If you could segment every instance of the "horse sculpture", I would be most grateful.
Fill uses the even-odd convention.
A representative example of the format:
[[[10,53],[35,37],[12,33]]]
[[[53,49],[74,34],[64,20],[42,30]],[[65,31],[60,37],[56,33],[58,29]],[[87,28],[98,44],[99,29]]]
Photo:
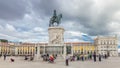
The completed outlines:
[[[59,14],[57,17],[56,10],[54,10],[54,13],[51,19],[50,20],[49,27],[53,26],[58,26],[60,24],[62,16],[62,14]],[[56,24],[57,25],[55,25],[55,24]]]

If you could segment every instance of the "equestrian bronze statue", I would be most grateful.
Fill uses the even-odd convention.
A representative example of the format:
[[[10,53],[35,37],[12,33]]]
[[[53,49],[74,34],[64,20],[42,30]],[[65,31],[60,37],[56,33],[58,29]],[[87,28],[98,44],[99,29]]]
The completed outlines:
[[[59,26],[59,25],[61,22],[62,14],[57,15],[56,12],[56,11],[55,9],[53,15],[50,19],[49,27]]]

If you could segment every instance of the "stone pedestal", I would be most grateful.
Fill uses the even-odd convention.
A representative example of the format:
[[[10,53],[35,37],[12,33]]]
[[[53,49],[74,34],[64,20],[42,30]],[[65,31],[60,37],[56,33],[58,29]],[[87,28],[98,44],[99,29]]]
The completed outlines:
[[[49,44],[50,46],[53,45],[51,46],[56,45],[62,45],[64,42],[64,28],[58,27],[49,27],[48,31],[49,33]]]
[[[63,50],[62,52],[63,49],[62,48],[64,45],[64,28],[60,27],[49,27],[48,31],[49,35],[49,41],[48,46],[50,47],[51,46],[50,50],[51,49],[50,53],[54,52],[52,53],[54,54],[62,54]],[[58,50],[58,48],[59,48],[59,49]]]

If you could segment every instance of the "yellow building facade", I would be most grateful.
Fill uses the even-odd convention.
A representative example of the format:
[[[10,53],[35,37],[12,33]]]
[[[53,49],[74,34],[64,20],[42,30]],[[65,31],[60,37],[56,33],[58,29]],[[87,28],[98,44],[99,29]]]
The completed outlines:
[[[96,47],[93,43],[87,42],[68,42],[64,44],[67,46],[67,54],[73,54],[71,55],[76,54],[87,54],[89,52],[90,53],[94,53],[92,52],[96,51]],[[71,51],[70,52],[70,50],[71,50]]]
[[[73,49],[73,54],[81,54],[81,53],[85,54],[89,52],[89,53],[93,53],[96,49],[95,45],[89,42],[77,42],[75,43],[76,42],[72,43],[72,49],[73,47],[72,51]]]
[[[7,55],[16,55],[20,56],[25,55],[34,55],[35,51],[35,44],[31,43],[25,43],[17,45],[13,43],[12,44],[10,43],[3,44],[4,42],[0,44],[0,54],[2,55],[6,54]]]
[[[48,44],[49,43],[22,43],[18,44],[14,43],[4,43],[0,44],[0,54],[2,55],[6,54],[7,55],[14,55],[18,56],[31,55],[35,55],[37,52],[38,47],[37,49],[38,46],[40,50],[39,49],[39,54],[44,54],[49,52],[47,52]],[[96,49],[95,45],[89,42],[68,42],[63,44],[66,45],[67,53],[68,54],[73,54],[71,55],[75,54],[79,54],[84,53],[85,54],[89,52],[94,52]]]
[[[33,45],[24,45],[20,46],[16,46],[15,48],[16,52],[15,55],[21,55],[19,56],[26,55],[34,55],[35,53],[35,46]]]

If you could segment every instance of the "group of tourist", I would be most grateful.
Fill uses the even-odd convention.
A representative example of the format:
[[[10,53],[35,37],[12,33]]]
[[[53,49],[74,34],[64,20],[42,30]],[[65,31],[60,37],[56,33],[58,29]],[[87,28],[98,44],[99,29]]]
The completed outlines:
[[[96,54],[96,53],[95,51],[92,55],[92,53],[84,54],[79,54],[71,56],[66,55],[66,63],[65,61],[67,67],[69,64],[69,60],[71,61],[75,61],[78,60],[76,61],[82,60],[80,61],[93,60],[95,63],[97,60],[101,62],[103,58],[104,59],[106,59],[110,56],[106,54],[102,55],[100,54]]]
[[[25,55],[25,59],[23,60],[28,60],[28,58],[31,62],[32,61],[34,60],[34,56],[33,55],[29,56]]]
[[[92,53],[94,54],[84,54],[74,55],[70,57],[71,62],[72,61],[77,60],[83,60],[81,61],[88,60],[92,60],[93,59],[96,63],[97,57],[100,62],[102,58],[106,58],[105,59],[108,57],[107,54],[102,55],[100,54]]]
[[[3,56],[4,60],[5,61],[7,57],[6,52]],[[10,60],[12,62],[14,62],[16,60],[11,57]],[[0,56],[1,57],[2,57],[1,53]]]
[[[25,59],[23,60],[27,60],[30,59],[30,61],[34,60],[34,56],[29,56],[25,55]],[[6,52],[3,56],[3,59],[6,60],[7,56]],[[10,59],[11,62],[14,62],[15,60],[12,56]],[[2,56],[1,54],[0,57]]]
[[[100,54],[96,54],[96,52],[92,53],[84,54],[76,54],[72,56],[66,55],[66,58],[65,63],[67,67],[69,65],[69,61],[84,61],[89,60],[87,61],[92,60],[95,62],[98,60],[98,61],[102,61],[102,59],[106,59],[110,56],[106,54],[102,55]],[[56,58],[57,58],[57,54],[50,54],[52,55],[48,54],[44,54],[40,56],[43,58],[43,61],[47,61],[48,62],[53,63]],[[34,60],[34,56],[28,56],[26,55],[24,60],[28,60],[33,61]],[[3,55],[4,59],[5,61],[7,56],[6,54],[5,54]],[[16,59],[10,58],[11,62],[14,62],[15,60]]]
[[[51,54],[53,55],[45,54],[40,56],[43,58],[43,61],[47,61],[51,63],[53,63],[56,58],[57,58],[57,54]]]

